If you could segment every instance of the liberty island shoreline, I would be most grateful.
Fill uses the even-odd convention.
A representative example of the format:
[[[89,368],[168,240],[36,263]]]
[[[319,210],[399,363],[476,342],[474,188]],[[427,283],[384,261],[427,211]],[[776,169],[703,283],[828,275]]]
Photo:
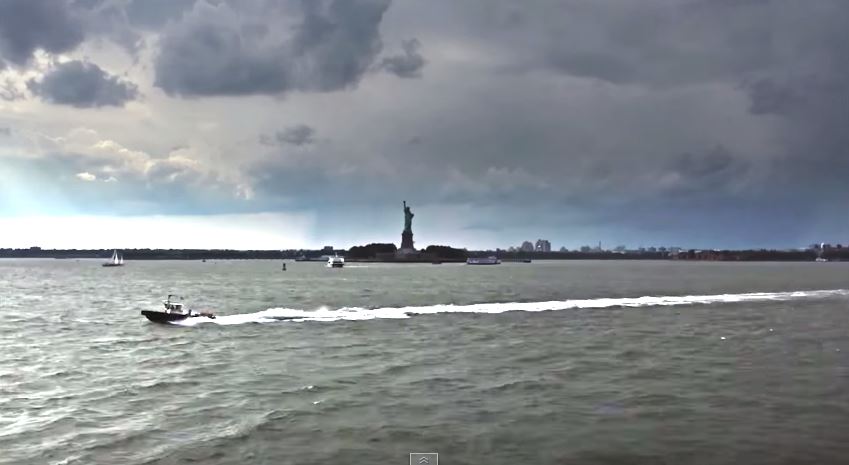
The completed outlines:
[[[733,250],[707,250],[695,249],[683,250],[676,254],[665,252],[568,251],[536,252],[512,252],[501,250],[477,250],[453,249],[463,254],[458,256],[435,256],[439,261],[447,263],[456,262],[465,262],[467,258],[478,258],[494,256],[504,261],[539,260],[684,260],[707,261],[814,261],[818,255],[815,250],[771,250],[767,249]],[[399,263],[417,263],[432,262],[433,258],[410,259],[406,260],[392,258],[368,257],[350,255],[352,249],[237,250],[231,249],[120,249],[126,260],[285,260],[323,261],[321,256],[335,253],[346,257],[346,261],[355,262]],[[45,249],[38,247],[25,248],[0,248],[0,259],[108,259],[115,249]],[[822,256],[830,261],[849,261],[849,248],[825,250]]]

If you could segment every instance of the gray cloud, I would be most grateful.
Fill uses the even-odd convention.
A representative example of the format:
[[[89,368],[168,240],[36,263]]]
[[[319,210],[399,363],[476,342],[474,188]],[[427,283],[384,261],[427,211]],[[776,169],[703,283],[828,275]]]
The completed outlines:
[[[72,61],[57,65],[48,72],[40,81],[30,80],[28,86],[32,92],[49,102],[83,108],[110,106],[122,106],[127,102],[135,99],[138,95],[138,90],[136,85],[118,78],[107,73],[95,64],[81,61]]]
[[[748,180],[750,166],[745,160],[735,156],[729,150],[722,146],[718,146],[708,151],[699,153],[684,153],[673,159],[669,165],[668,176],[664,179],[663,192],[664,196],[686,201],[702,198],[712,198],[733,194],[739,189],[744,189]]]
[[[86,22],[86,29],[87,35],[105,37],[124,48],[130,55],[136,58],[144,45],[143,35],[131,25],[128,12],[119,4],[102,2],[93,2],[85,8],[80,7]]]
[[[120,214],[205,214],[237,211],[243,202],[233,196],[234,187],[213,174],[204,174],[168,160],[157,161],[146,173],[116,172],[107,160],[97,160],[85,155],[73,153],[55,153],[42,157],[3,157],[4,172],[0,173],[4,186],[13,189],[23,189],[29,185],[38,188],[38,203],[50,210],[65,208],[75,209],[84,204],[88,213],[109,215]],[[0,211],[6,213],[20,207],[11,199],[4,197],[0,198]],[[93,176],[91,182],[85,182],[82,173]]]
[[[403,53],[385,58],[381,61],[380,68],[381,68],[401,78],[416,78],[421,77],[421,72],[426,63],[426,61],[419,51],[421,45],[419,41],[415,39],[406,40],[402,42]]]
[[[135,26],[152,29],[156,29],[170,21],[176,21],[182,18],[185,13],[191,9],[197,0],[130,0],[126,7],[126,13],[130,23]]]
[[[246,43],[238,26],[231,21],[238,13],[225,3],[215,6],[200,2],[181,22],[170,24],[163,33],[159,53],[155,60],[155,85],[172,95],[195,96],[222,95],[243,95],[281,92],[288,87],[285,63],[276,45],[259,39]]]
[[[253,2],[223,3],[216,5],[199,2],[181,21],[169,24],[162,34],[159,54],[155,60],[155,84],[169,94],[187,96],[274,94],[291,90],[312,91],[334,91],[356,84],[382,48],[378,27],[389,4],[389,0],[327,0],[301,2],[298,8],[268,8],[257,13]]]
[[[333,143],[321,144],[321,150],[293,150],[313,143],[316,135],[310,126],[295,126],[259,136],[260,143],[278,148],[249,153],[226,149],[208,157],[236,178],[253,180],[256,196],[248,208],[344,209],[353,216],[414,192],[417,202],[484,209],[506,231],[511,221],[567,236],[579,228],[660,234],[665,227],[681,237],[721,237],[720,229],[746,230],[735,237],[781,237],[790,242],[819,220],[833,231],[849,231],[846,219],[835,215],[849,197],[845,175],[849,170],[849,115],[843,102],[849,101],[849,4],[842,0],[705,0],[624,2],[620,0],[487,0],[410,2],[381,0],[179,0],[75,0],[71,5],[41,1],[32,3],[62,9],[71,24],[83,16],[81,35],[105,37],[131,50],[139,36],[156,45],[152,63],[140,62],[140,70],[151,69],[157,86],[170,96],[198,98],[187,106],[221,122],[213,137],[224,147],[254,137],[272,109],[285,121],[310,121]],[[0,57],[10,62],[25,63],[36,48],[71,50],[82,37],[44,47],[52,31],[26,26],[33,39],[10,41],[6,17],[0,19]],[[421,76],[424,65],[428,76],[414,86],[359,84],[377,70],[408,78]],[[178,124],[167,147],[212,134],[206,120],[196,126]],[[188,180],[197,175],[183,162],[152,166],[157,178]],[[164,125],[183,115],[180,101],[164,100],[175,111],[163,116]],[[19,99],[21,84],[0,90],[0,99]],[[237,97],[253,95],[287,95],[286,101]],[[97,166],[81,166],[80,170],[105,177]],[[403,50],[383,50],[383,42],[403,45]],[[215,100],[206,96],[226,96],[226,110]],[[112,70],[107,53],[98,63]],[[805,220],[789,228],[787,217]],[[417,40],[427,45],[426,62]]]
[[[0,58],[17,65],[26,65],[35,50],[40,49],[53,53],[69,52],[82,42],[84,37],[83,24],[80,18],[72,12],[66,0],[3,0],[0,4]]]
[[[395,38],[414,35],[437,49],[433,57],[439,94],[403,95],[403,111],[376,96],[366,106],[377,121],[351,121],[352,132],[377,140],[372,155],[355,155],[327,150],[309,160],[262,160],[249,170],[260,198],[279,198],[301,206],[368,205],[414,191],[422,202],[495,208],[514,219],[516,210],[534,205],[529,222],[543,228],[569,229],[560,216],[594,225],[658,233],[658,226],[681,231],[698,224],[700,237],[709,238],[723,228],[747,230],[739,238],[771,237],[769,231],[781,215],[815,218],[811,203],[832,210],[849,196],[843,174],[849,169],[845,146],[849,148],[849,112],[837,102],[846,101],[849,63],[842,44],[849,43],[847,5],[827,0],[815,8],[784,0],[739,2],[695,0],[684,3],[650,0],[635,6],[616,1],[540,1],[528,6],[496,0],[456,4],[430,2],[426,14],[407,2],[393,11]],[[782,229],[782,241],[805,235],[807,226]],[[387,143],[387,126],[393,134],[416,134],[419,144],[401,136]],[[357,179],[357,185],[380,185],[378,190],[347,185],[344,179]],[[447,53],[455,61],[439,61]]]
[[[0,127],[0,136],[7,136],[7,137],[11,135],[11,129],[7,127]]]
[[[744,83],[744,88],[748,93],[751,100],[749,110],[752,113],[757,115],[766,114],[780,114],[785,113],[793,106],[798,103],[799,96],[790,89],[777,84],[773,79],[765,78],[750,82]]]
[[[17,87],[16,83],[10,79],[6,79],[6,80],[0,83],[0,100],[9,101],[14,101],[25,97],[24,93],[20,91]]]
[[[293,126],[277,132],[273,135],[264,134],[260,136],[260,142],[264,145],[283,145],[285,144],[297,146],[304,146],[314,143],[315,129],[307,125],[302,124]]]

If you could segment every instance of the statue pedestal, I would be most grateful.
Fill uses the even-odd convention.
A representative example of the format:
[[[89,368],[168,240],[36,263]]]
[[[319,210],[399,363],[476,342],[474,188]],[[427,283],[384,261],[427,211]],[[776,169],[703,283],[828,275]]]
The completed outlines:
[[[401,250],[414,250],[414,246],[413,235],[412,231],[406,230],[402,232]]]

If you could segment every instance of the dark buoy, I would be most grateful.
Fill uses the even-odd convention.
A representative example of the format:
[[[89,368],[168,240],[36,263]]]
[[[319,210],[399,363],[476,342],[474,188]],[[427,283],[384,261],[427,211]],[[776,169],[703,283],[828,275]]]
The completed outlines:
[[[282,265],[282,271],[286,271],[286,265],[284,262]]]

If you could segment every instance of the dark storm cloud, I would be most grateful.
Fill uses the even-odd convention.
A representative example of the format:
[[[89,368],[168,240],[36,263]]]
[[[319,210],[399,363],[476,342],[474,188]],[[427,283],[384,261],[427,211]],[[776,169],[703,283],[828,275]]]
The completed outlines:
[[[84,40],[83,22],[70,8],[66,0],[3,0],[0,4],[0,58],[16,65],[25,65],[30,59],[34,51],[41,49],[51,53],[60,53],[72,50]]]
[[[745,188],[750,166],[741,157],[736,157],[724,147],[718,146],[708,151],[699,153],[684,153],[673,159],[669,166],[667,182],[662,191],[663,197],[674,198],[680,201],[687,201],[711,199],[716,197],[733,195],[736,190]]]
[[[257,15],[254,2],[237,2],[214,5],[201,2],[179,22],[169,24],[162,34],[159,53],[155,60],[155,85],[171,95],[192,96],[275,94],[292,90],[311,91],[332,91],[355,85],[374,60],[382,47],[378,29],[389,0],[328,0],[299,2],[299,8],[292,5],[279,11],[271,6]]]
[[[390,73],[402,78],[416,78],[421,77],[421,72],[426,63],[424,58],[419,51],[421,44],[417,39],[404,40],[402,44],[403,54],[397,55],[384,58],[381,62],[380,67]]]
[[[301,77],[299,87],[308,90],[328,91],[337,90],[357,83],[373,61],[382,48],[379,27],[384,14],[390,4],[390,0],[331,0],[327,1],[303,1],[304,18],[293,40],[293,52],[306,75]]]
[[[285,145],[304,146],[314,143],[315,129],[309,126],[301,124],[287,128],[283,130],[279,131],[272,135],[264,134],[260,136],[260,143],[270,146],[277,145]]]
[[[256,205],[344,208],[350,211],[414,192],[425,202],[492,208],[492,218],[566,230],[577,221],[593,227],[658,232],[663,228],[706,237],[740,226],[753,241],[778,228],[786,241],[804,233],[805,224],[787,228],[788,216],[805,221],[837,218],[849,197],[849,166],[849,53],[849,4],[843,0],[643,0],[636,2],[617,0],[491,0],[396,2],[389,9],[389,0],[74,0],[69,8],[65,1],[0,1],[0,8],[26,8],[36,20],[25,26],[0,14],[0,57],[11,63],[26,64],[35,49],[70,52],[85,36],[102,35],[133,51],[140,37],[151,37],[153,75],[156,85],[171,97],[278,95],[351,89],[377,69],[403,78],[424,77],[413,85],[368,87],[350,95],[298,96],[287,101],[296,113],[300,105],[351,105],[333,116],[308,116],[328,139],[317,145],[312,127],[298,126],[259,136],[267,152],[239,174],[255,181]],[[188,179],[197,174],[177,161],[151,169],[158,177]],[[80,87],[61,87],[66,102],[109,102]],[[251,112],[261,99],[229,98],[234,112]],[[0,85],[0,99],[18,99],[21,87]],[[313,144],[322,150],[292,149]],[[417,39],[426,45],[426,61]]]
[[[81,61],[72,61],[57,65],[48,72],[40,81],[32,80],[28,82],[28,86],[32,92],[48,102],[83,108],[110,106],[122,106],[127,102],[137,98],[138,92],[136,85],[118,78],[107,73],[95,64]]]
[[[588,172],[582,156],[611,166],[610,178],[596,178],[597,183],[644,173],[646,178],[667,174],[670,169],[682,178],[693,174],[701,161],[689,167],[674,158],[681,152],[702,153],[706,145],[725,146],[726,154],[707,157],[714,163],[732,158],[726,175],[749,176],[761,171],[788,178],[799,172],[775,160],[784,157],[802,164],[814,157],[841,167],[847,153],[849,57],[844,48],[849,39],[849,3],[837,0],[803,3],[790,0],[694,0],[678,2],[647,0],[642,2],[562,0],[519,4],[505,0],[480,0],[457,5],[451,22],[445,22],[453,7],[440,2],[430,4],[428,15],[407,5],[407,12],[426,24],[414,32],[427,41],[429,31],[451,30],[451,44],[470,44],[476,53],[488,55],[491,71],[508,71],[515,84],[508,90],[530,99],[535,93],[518,80],[543,74],[600,81],[606,85],[604,95],[632,95],[605,110],[602,119],[594,109],[609,102],[576,95],[558,111],[552,111],[551,120],[570,133],[586,124],[568,117],[570,107],[584,106],[592,123],[578,138],[559,142],[562,150],[552,150],[552,126],[535,142],[529,139],[522,149],[524,163],[534,175],[547,176],[536,165],[563,176]],[[498,112],[493,99],[468,103],[482,107],[476,119],[463,118],[463,132],[482,133],[482,125],[505,124],[486,114],[485,108]],[[468,173],[491,162],[498,149],[479,137],[478,149],[463,156]],[[767,124],[781,127],[768,141],[779,143],[771,148],[764,144],[741,147],[747,124],[750,130],[763,132]],[[539,129],[548,124],[524,107],[511,109],[518,123],[530,116]],[[501,145],[512,144],[521,134],[508,130],[491,134]],[[722,124],[723,113],[740,120],[739,132]],[[750,101],[732,101],[734,89]],[[724,107],[713,99],[722,93],[727,96]],[[753,118],[740,118],[739,108],[749,111]],[[704,110],[705,117],[696,121],[692,114]],[[657,127],[668,127],[666,134],[654,132]],[[510,165],[510,160],[497,159],[498,163]],[[611,144],[611,138],[621,141],[618,146]]]
[[[357,163],[344,155],[323,152],[307,161],[263,162],[250,169],[258,196],[317,204],[366,205],[414,191],[421,201],[448,205],[469,204],[503,213],[495,218],[567,232],[577,224],[629,234],[665,237],[669,242],[749,245],[805,243],[817,220],[826,225],[819,235],[849,230],[846,218],[835,216],[849,198],[845,174],[849,169],[849,89],[849,58],[843,45],[849,41],[849,3],[827,0],[814,4],[783,0],[733,1],[695,0],[681,2],[650,0],[642,2],[557,0],[525,3],[489,0],[461,3],[431,2],[425,7],[409,3],[393,5],[394,38],[416,36],[436,49],[433,67],[449,80],[440,82],[439,93],[405,101],[402,113],[388,108],[394,132],[417,135],[414,143],[403,137],[371,157],[372,168],[355,166],[340,172],[338,166]],[[360,134],[381,134],[385,126],[352,122]],[[358,185],[380,185],[376,192],[344,184],[351,176]],[[798,218],[806,224],[791,224],[787,217]],[[438,57],[453,56],[448,65]],[[515,213],[531,209],[530,217]]]
[[[289,87],[284,58],[275,45],[261,40],[245,43],[240,28],[233,20],[238,14],[225,4],[213,6],[201,1],[180,23],[173,23],[168,26],[160,39],[160,51],[155,60],[155,85],[172,95],[197,96],[222,95],[243,95],[281,92]]]
[[[790,0],[736,1],[714,0],[689,0],[685,1],[645,0],[641,2],[564,0],[541,0],[521,6],[508,0],[479,0],[458,6],[472,30],[466,34],[471,38],[494,47],[508,58],[507,69],[520,72],[543,69],[566,75],[596,79],[614,84],[634,84],[662,88],[719,80],[737,80],[747,75],[772,68],[776,63],[790,58],[789,54],[805,55],[804,45],[820,46],[831,32],[817,31],[817,25],[827,20],[829,29],[838,22],[827,15],[846,8],[840,0],[824,0],[813,5]]]

